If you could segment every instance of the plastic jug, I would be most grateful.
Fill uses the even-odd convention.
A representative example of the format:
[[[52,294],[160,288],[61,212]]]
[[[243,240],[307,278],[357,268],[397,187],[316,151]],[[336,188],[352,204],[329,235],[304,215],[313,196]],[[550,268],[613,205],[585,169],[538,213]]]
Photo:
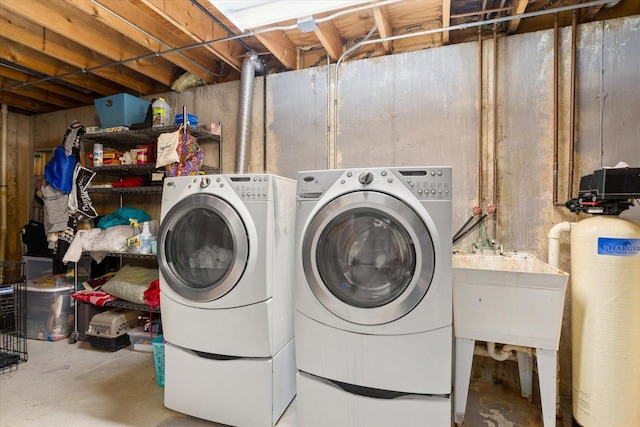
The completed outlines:
[[[136,219],[130,218],[130,224],[133,229],[133,236],[127,239],[128,253],[132,253],[135,254],[140,253],[140,232],[139,225]]]
[[[152,252],[151,243],[151,239],[152,235],[149,229],[149,223],[144,221],[142,233],[140,235],[140,254],[151,254]]]
[[[164,98],[160,97],[152,104],[152,127],[161,126],[167,126],[172,124],[171,118],[172,118],[171,112],[171,108]]]

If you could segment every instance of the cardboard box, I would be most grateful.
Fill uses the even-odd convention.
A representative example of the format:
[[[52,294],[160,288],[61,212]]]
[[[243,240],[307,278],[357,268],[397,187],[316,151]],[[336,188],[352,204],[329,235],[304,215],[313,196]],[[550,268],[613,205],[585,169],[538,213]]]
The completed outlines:
[[[119,126],[130,126],[131,124],[144,122],[150,102],[146,100],[124,93],[93,100],[96,108],[102,128],[109,128]]]

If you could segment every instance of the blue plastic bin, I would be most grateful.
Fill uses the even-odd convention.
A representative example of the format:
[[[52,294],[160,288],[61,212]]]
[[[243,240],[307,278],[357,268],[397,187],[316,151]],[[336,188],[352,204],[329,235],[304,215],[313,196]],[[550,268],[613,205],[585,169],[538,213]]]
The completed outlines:
[[[146,100],[124,93],[96,99],[94,102],[102,128],[107,128],[121,126],[130,126],[131,124],[144,122],[150,102]]]

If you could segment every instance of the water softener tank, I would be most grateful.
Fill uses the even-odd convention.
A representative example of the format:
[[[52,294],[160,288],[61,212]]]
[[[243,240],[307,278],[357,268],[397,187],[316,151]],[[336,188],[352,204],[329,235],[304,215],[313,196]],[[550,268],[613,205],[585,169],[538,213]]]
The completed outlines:
[[[613,215],[597,215],[579,222],[571,232],[571,299],[572,321],[572,367],[573,420],[583,427],[624,426],[640,426],[640,225]]]

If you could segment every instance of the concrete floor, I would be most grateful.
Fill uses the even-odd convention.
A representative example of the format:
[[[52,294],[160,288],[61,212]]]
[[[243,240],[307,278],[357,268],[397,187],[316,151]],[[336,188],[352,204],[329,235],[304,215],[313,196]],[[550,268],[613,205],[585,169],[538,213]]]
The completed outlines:
[[[194,418],[169,410],[163,406],[163,389],[156,384],[153,354],[133,351],[128,347],[115,352],[95,350],[86,342],[71,344],[66,340],[52,342],[33,340],[28,340],[28,362],[19,365],[16,371],[0,375],[0,427],[30,426],[162,426],[217,426],[217,424]],[[520,397],[519,392],[484,382],[472,382],[470,390],[464,427],[541,427],[541,411],[539,403],[531,403]],[[294,400],[278,423],[276,427],[295,427],[296,423]],[[557,427],[571,427],[571,414],[568,402],[563,402],[563,418],[557,422]]]

